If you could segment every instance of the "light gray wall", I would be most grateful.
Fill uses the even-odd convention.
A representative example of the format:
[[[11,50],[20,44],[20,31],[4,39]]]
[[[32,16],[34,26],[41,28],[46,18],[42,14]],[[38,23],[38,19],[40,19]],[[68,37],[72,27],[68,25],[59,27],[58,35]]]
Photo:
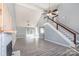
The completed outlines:
[[[45,40],[58,44],[63,46],[70,47],[72,44],[70,40],[69,42],[69,40],[64,38],[60,35],[58,33],[59,31],[56,32],[56,31],[52,29],[49,25],[46,25],[44,26],[45,30]]]
[[[17,27],[16,30],[17,28],[16,32],[17,31],[16,37],[19,38],[25,38],[26,36],[26,28],[24,27]]]
[[[59,14],[58,12],[59,15],[58,17],[59,19],[58,20],[62,23],[73,29],[78,32],[79,32],[79,3],[63,3],[65,4],[60,4],[59,8],[58,9]]]

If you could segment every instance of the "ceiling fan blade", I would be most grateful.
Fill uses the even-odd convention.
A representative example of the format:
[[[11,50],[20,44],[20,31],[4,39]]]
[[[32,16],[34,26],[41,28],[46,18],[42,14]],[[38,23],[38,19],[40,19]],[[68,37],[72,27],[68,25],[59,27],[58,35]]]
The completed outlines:
[[[48,12],[43,12],[42,15],[46,15],[47,13]]]
[[[55,9],[51,12],[55,12],[59,10],[58,9]]]
[[[52,12],[52,15],[58,15],[56,14]]]

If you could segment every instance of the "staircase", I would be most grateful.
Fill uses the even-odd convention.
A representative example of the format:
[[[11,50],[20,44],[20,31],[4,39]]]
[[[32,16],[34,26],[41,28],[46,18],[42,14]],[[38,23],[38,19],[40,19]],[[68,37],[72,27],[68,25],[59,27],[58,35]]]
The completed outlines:
[[[70,40],[73,41],[74,38],[72,34],[65,30],[61,28],[59,28],[59,31],[64,35]]]
[[[78,42],[79,38],[79,33],[68,27],[61,23],[57,20],[56,19],[55,21],[53,16],[53,19],[52,19],[48,17],[44,17],[42,16],[39,21],[38,23],[42,26],[44,24],[49,22],[49,23],[59,31],[66,37],[75,44],[76,48],[77,47],[79,46],[79,40]]]
[[[57,26],[57,24],[54,24],[54,21],[50,20],[49,23],[52,24],[53,27],[55,27],[59,31],[67,38],[72,42],[75,44],[75,47],[70,47],[70,50],[68,52],[64,53],[63,56],[64,54],[69,54],[69,55],[79,55],[79,33],[71,29],[69,27],[68,30],[66,29],[67,27],[66,28],[65,27],[63,27],[59,24],[59,27]],[[58,23],[60,23],[58,22]],[[55,22],[56,23],[56,22]],[[63,24],[62,24],[63,25]],[[58,27],[58,28],[57,27]]]

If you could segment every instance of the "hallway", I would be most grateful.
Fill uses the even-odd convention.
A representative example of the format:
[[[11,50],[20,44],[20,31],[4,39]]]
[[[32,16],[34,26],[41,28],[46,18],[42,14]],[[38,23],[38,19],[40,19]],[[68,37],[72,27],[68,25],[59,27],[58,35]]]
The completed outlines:
[[[20,50],[21,56],[56,56],[65,55],[66,56],[70,54],[70,55],[74,55],[73,54],[76,53],[75,55],[79,55],[78,54],[72,50],[72,51],[73,52],[75,53],[69,53],[70,50],[71,52],[71,49],[70,49],[66,47],[61,46],[54,43],[49,42],[41,39],[37,42],[35,42],[35,38],[33,42],[29,42],[24,39],[20,38],[18,39],[17,39],[13,50],[16,51],[16,50]]]

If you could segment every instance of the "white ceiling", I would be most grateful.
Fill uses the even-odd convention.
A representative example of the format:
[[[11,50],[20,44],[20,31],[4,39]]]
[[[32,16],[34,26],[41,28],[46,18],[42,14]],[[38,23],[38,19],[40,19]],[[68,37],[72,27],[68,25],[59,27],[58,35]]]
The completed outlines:
[[[28,4],[34,6],[39,9],[47,9],[45,10],[49,9],[49,6],[51,10],[55,9],[55,7],[56,9],[59,4],[57,3],[49,3],[51,4],[47,3],[30,3],[32,4]]]
[[[16,5],[15,10],[16,8],[16,18],[17,26],[22,26],[26,27],[29,22],[30,26],[35,26],[39,19],[40,18],[41,12],[38,10],[26,7],[20,5]]]
[[[26,27],[29,22],[30,26],[35,26],[37,24],[43,10],[44,9],[48,9],[49,8],[49,4],[47,3],[34,3],[20,4],[21,3],[15,5],[16,21],[17,25],[18,26],[22,26]],[[58,4],[52,3],[51,5],[50,3],[51,9],[53,9],[57,8]]]

